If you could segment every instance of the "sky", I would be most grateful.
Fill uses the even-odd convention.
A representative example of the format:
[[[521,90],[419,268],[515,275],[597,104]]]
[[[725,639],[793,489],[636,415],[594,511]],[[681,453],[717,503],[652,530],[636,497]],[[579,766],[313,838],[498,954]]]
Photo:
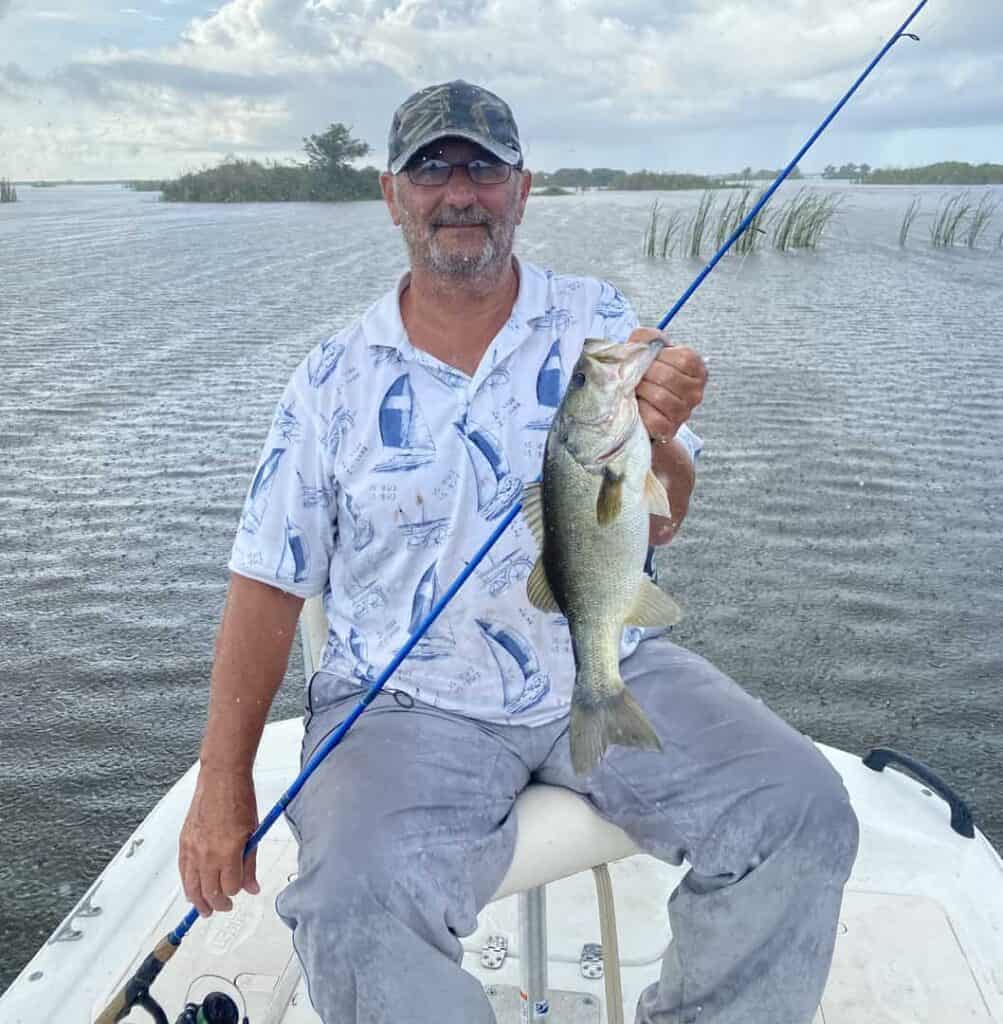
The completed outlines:
[[[707,173],[783,166],[913,8],[915,0],[412,0],[232,0],[215,4],[193,0],[0,0],[0,178],[31,179],[165,178],[218,163],[230,154],[260,160],[303,160],[302,138],[342,121],[373,150],[363,162],[385,166],[387,129],[395,107],[417,88],[459,77],[479,83],[503,96],[514,110],[530,169],[595,166]],[[914,166],[946,159],[1003,163],[1003,0],[931,0],[911,26],[922,41],[900,40],[801,164],[808,173],[849,161],[877,166]]]

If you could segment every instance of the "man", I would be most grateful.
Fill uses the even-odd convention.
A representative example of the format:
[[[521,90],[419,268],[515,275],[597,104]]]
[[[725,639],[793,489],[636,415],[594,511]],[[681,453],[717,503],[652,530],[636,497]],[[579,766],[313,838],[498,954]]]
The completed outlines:
[[[575,789],[652,855],[692,867],[669,903],[672,940],[658,982],[641,997],[636,1019],[647,1024],[810,1024],[827,976],[842,890],[856,851],[856,822],[839,778],[810,743],[702,659],[651,633],[625,641],[621,673],[662,740],[662,753],[613,746],[590,775],[578,778],[571,769],[567,730],[573,663],[565,624],[529,605],[522,571],[538,554],[528,528],[518,518],[459,594],[289,809],[300,846],[299,873],[277,902],[306,972],[312,1001],[326,1023],[489,1024],[493,1015],[479,982],[460,968],[461,944],[508,867],[514,841],[513,800],[531,779]],[[185,892],[203,914],[227,909],[241,887],[256,893],[253,858],[241,866],[240,851],[257,821],[250,768],[268,709],[282,677],[303,598],[323,593],[330,627],[322,667],[308,689],[304,759],[340,721],[540,468],[546,430],[585,336],[647,339],[619,291],[601,281],[555,275],[511,256],[531,185],[511,111],[499,97],[462,81],[424,89],[404,102],[393,118],[382,194],[407,244],[411,271],[357,322],[314,349],[295,372],[278,408],[234,546],[231,583],[218,640],[198,786],[179,846]],[[667,485],[674,521],[651,521],[653,543],[669,541],[685,516],[700,442],[684,423],[702,398],[707,372],[695,351],[668,347],[636,389],[657,472]]]

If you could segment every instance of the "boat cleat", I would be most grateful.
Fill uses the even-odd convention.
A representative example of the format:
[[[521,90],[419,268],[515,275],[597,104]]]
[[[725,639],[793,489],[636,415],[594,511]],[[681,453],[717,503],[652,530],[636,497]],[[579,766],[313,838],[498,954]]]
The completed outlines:
[[[501,969],[508,954],[508,937],[503,934],[490,934],[481,949],[480,962],[482,967],[493,970]]]

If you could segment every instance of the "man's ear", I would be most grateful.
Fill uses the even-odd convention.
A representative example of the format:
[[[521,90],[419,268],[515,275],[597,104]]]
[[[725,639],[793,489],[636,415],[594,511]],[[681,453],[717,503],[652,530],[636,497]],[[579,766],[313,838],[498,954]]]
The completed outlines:
[[[393,224],[399,226],[401,222],[399,210],[396,199],[394,184],[394,176],[388,172],[382,172],[380,176],[380,185],[384,200],[389,210]]]
[[[532,173],[528,170],[524,169],[521,174],[519,188],[519,203],[516,223],[521,225],[525,209],[532,185]]]

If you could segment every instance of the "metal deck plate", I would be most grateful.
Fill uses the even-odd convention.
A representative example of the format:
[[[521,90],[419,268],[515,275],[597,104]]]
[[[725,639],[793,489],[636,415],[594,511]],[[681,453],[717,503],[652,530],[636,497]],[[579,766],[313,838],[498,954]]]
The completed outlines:
[[[549,1024],[601,1024],[601,1005],[597,998],[587,993],[555,990],[549,990],[548,994],[549,1015],[535,1020],[549,1022]],[[522,1002],[518,985],[486,985],[485,991],[495,1013],[497,1024],[525,1024],[525,1018],[521,1017]]]

